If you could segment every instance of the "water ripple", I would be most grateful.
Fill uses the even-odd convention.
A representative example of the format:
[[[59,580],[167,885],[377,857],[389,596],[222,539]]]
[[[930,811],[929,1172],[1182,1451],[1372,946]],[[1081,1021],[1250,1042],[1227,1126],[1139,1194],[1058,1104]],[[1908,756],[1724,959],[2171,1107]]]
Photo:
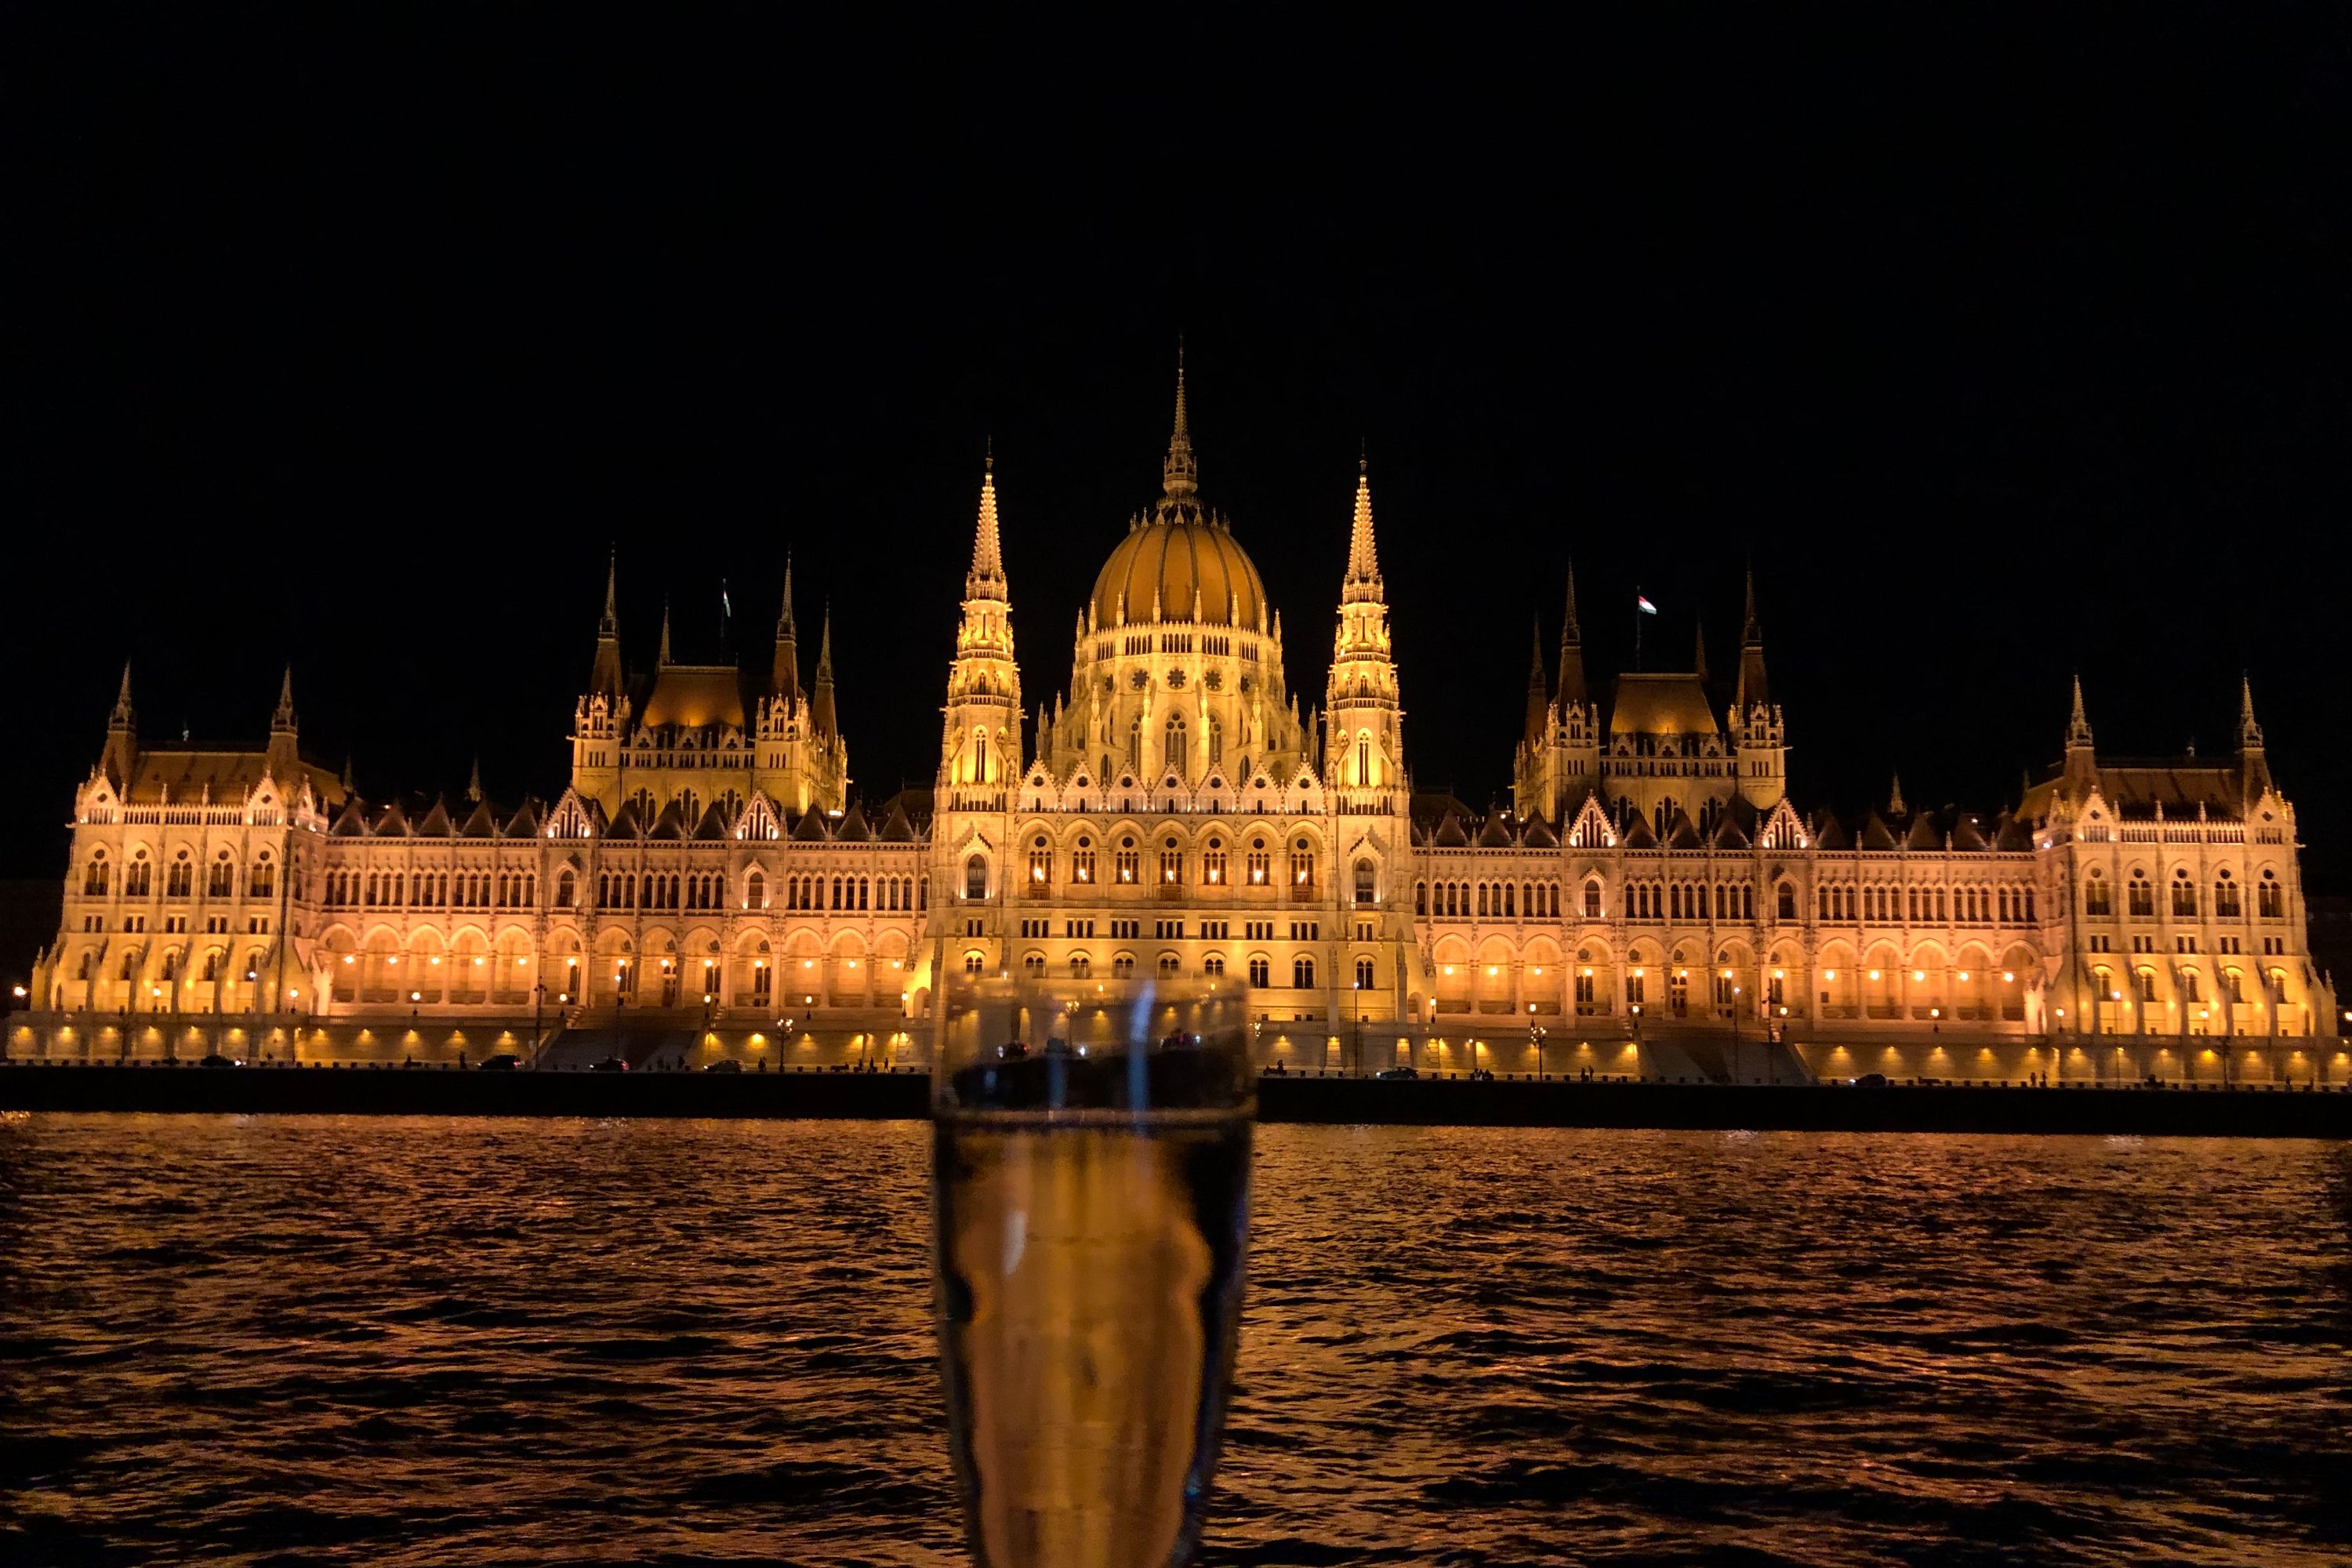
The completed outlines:
[[[2335,1563],[2352,1556],[2344,1470],[2352,1455],[2352,1163],[2316,1144],[1277,1126],[1260,1130],[1251,1290],[1207,1564],[1622,1564]],[[34,1116],[0,1122],[0,1552],[7,1563],[763,1563],[931,1565],[961,1562],[929,1321],[925,1137],[908,1125]]]

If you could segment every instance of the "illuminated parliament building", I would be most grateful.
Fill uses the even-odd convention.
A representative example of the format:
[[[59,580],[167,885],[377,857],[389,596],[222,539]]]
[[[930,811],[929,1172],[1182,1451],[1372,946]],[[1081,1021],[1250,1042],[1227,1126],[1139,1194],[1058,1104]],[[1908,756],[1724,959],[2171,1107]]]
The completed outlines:
[[[2331,990],[2308,956],[2294,811],[2272,778],[2249,691],[2231,756],[2129,762],[2101,755],[2078,683],[2059,762],[2007,812],[1916,809],[1897,796],[1857,819],[1789,798],[1783,710],[1769,682],[1753,582],[1728,682],[1700,669],[1594,677],[1584,665],[1572,580],[1559,647],[1529,669],[1511,809],[1483,813],[1414,790],[1369,477],[1330,531],[1339,616],[1318,692],[1290,686],[1282,619],[1229,519],[1202,498],[1181,376],[1157,499],[1129,518],[1069,630],[1067,686],[1024,699],[992,472],[982,472],[932,787],[870,804],[854,792],[825,628],[806,681],[787,577],[772,649],[754,668],[676,662],[666,617],[650,670],[626,665],[610,584],[572,728],[571,784],[555,799],[371,799],[302,757],[290,673],[259,749],[205,751],[142,738],[128,671],[100,753],[74,799],[62,923],[11,1031],[11,1052],[101,1059],[225,1048],[236,1055],[432,1059],[586,1040],[789,1065],[919,1060],[943,989],[959,975],[1013,975],[1115,1001],[1168,978],[1248,987],[1263,1058],[1298,1070],[1387,1067],[1712,1078],[1895,1073],[1962,1079],[2347,1078]]]

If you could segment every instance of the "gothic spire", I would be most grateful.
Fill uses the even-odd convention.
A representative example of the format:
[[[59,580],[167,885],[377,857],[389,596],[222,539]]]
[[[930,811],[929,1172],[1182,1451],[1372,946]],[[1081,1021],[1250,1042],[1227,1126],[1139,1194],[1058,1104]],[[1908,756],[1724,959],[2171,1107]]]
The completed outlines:
[[[830,736],[835,732],[836,721],[833,668],[830,643],[830,610],[828,602],[823,618],[819,658],[816,668],[812,715],[813,726],[819,735]]]
[[[1005,598],[1006,581],[1003,564],[999,521],[992,475],[992,439],[985,454],[971,565],[966,582],[966,598]]]
[[[671,641],[669,604],[666,595],[664,605],[657,658],[657,665],[667,666],[671,661]]]
[[[1197,466],[1190,439],[1186,401],[1182,342],[1180,339],[1173,430],[1168,454],[1163,465],[1163,490],[1168,499],[1180,499],[1192,495],[1197,489]]]
[[[2239,743],[2242,752],[2263,750],[2263,734],[2255,716],[2251,692],[2250,678],[2242,676],[2242,699],[2239,721]]]
[[[602,694],[617,701],[624,684],[617,629],[616,597],[617,553],[616,545],[608,560],[608,572],[604,610],[598,625],[597,642],[588,689],[591,694]]]
[[[1542,661],[1540,621],[1537,616],[1532,630],[1531,658],[1526,702],[1525,739],[1529,745],[1539,744],[1547,731],[1548,696]]]
[[[289,732],[295,730],[297,722],[291,690],[290,662],[285,669],[281,683],[281,690],[271,721],[272,732]]]
[[[110,715],[110,728],[130,729],[134,722],[130,661],[126,658],[121,676],[117,700]]]
[[[1890,795],[1887,806],[1887,815],[1892,817],[1900,817],[1907,814],[1907,808],[1905,803],[1898,773],[1892,775]]]
[[[1376,553],[1373,517],[1368,479],[1368,456],[1360,457],[1360,476],[1354,500],[1348,571],[1343,588],[1343,602],[1381,602],[1384,595]]]
[[[772,695],[789,701],[797,700],[799,690],[797,670],[796,632],[793,609],[793,572],[791,556],[788,552],[780,614],[777,625],[772,665],[770,686]]]
[[[1560,643],[1559,696],[1561,702],[1581,704],[1588,700],[1580,652],[1580,627],[1578,616],[1572,561],[1567,570],[1566,605]]]
[[[1747,577],[1740,662],[1735,700],[1735,717],[1743,723],[1751,706],[1770,704],[1753,573],[1750,569]]]
[[[2091,727],[2087,720],[2080,679],[2078,671],[2074,677],[2072,710],[2066,738],[2066,744],[2069,751],[2079,749],[2090,749],[2094,743]]]
[[[478,756],[473,760],[465,798],[471,802],[479,803],[485,797],[481,781]]]

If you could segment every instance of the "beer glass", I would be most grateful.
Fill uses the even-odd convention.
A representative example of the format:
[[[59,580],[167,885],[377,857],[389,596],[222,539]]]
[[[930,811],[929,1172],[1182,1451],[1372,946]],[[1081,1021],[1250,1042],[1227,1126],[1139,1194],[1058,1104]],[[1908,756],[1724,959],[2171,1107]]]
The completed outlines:
[[[950,992],[934,1054],[934,1259],[947,1404],[972,1556],[981,1568],[1180,1568],[1192,1559],[1219,1444],[1242,1291],[1255,1089],[1249,1059],[1245,990],[1178,982],[1071,980],[1066,985],[979,980]]]

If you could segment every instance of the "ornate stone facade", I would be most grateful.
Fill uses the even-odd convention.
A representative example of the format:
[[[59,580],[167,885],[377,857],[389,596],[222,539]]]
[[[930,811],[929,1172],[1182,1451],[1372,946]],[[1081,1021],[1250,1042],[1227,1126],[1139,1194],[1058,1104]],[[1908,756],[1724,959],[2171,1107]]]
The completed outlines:
[[[2078,683],[2062,763],[2004,812],[1912,810],[1899,795],[1855,821],[1787,798],[1785,721],[1769,688],[1753,583],[1728,689],[1705,668],[1587,679],[1572,580],[1554,675],[1535,658],[1508,813],[1413,793],[1368,474],[1360,468],[1322,701],[1303,713],[1286,677],[1282,621],[1229,521],[1202,500],[1181,372],[1160,498],[1129,521],[1074,626],[1070,681],[1025,722],[992,461],[983,474],[933,786],[866,809],[852,794],[826,635],[804,689],[789,598],[761,668],[673,662],[667,614],[652,671],[626,677],[611,587],[573,725],[571,787],[552,802],[371,801],[300,757],[289,674],[263,751],[226,752],[141,744],[127,674],[99,762],[77,795],[63,927],[36,974],[45,1039],[222,1019],[391,1026],[654,1020],[756,1040],[785,1017],[919,1032],[944,976],[1009,972],[1122,1001],[1172,975],[1249,986],[1268,1055],[1305,1065],[1506,1065],[1549,1037],[1597,1071],[1744,1073],[1718,1047],[1757,1042],[1792,1072],[1942,1068],[1952,1076],[2196,1076],[2225,1038],[2267,1075],[2321,1076],[2336,1061],[2334,994],[2308,958],[2293,808],[2272,781],[2248,689],[2231,757],[2122,762],[2096,752]]]

